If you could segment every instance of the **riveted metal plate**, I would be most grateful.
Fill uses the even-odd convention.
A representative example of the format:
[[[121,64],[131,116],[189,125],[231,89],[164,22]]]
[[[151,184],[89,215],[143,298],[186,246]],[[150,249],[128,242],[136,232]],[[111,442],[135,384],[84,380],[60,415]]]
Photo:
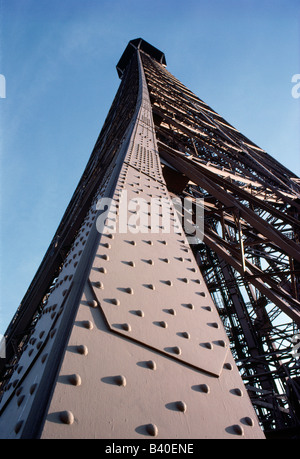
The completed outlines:
[[[142,105],[135,130],[115,189],[114,202],[107,217],[90,275],[91,285],[111,330],[182,361],[197,368],[219,376],[228,351],[228,341],[216,310],[186,239],[174,207],[162,177],[161,168],[156,150],[154,133],[147,109]]]
[[[178,221],[163,180],[155,144],[155,138],[147,91],[142,91],[140,111],[134,114],[133,124],[127,130],[115,162],[108,170],[51,290],[27,344],[23,346],[21,358],[14,367],[4,390],[0,406],[0,438],[149,438],[259,438],[263,436],[250,401],[245,392],[238,370],[234,363],[223,328]],[[114,201],[104,223],[105,228],[117,226],[126,217],[128,223],[127,232],[122,227],[107,234],[99,221],[105,214],[95,205],[101,195],[113,196]],[[161,204],[149,210],[148,204],[152,199]],[[145,88],[145,82],[141,71],[140,87]],[[137,209],[141,202],[146,205],[138,214]],[[128,195],[120,205],[122,192]],[[146,214],[148,221],[137,220]],[[97,305],[101,307],[103,314],[96,310]]]

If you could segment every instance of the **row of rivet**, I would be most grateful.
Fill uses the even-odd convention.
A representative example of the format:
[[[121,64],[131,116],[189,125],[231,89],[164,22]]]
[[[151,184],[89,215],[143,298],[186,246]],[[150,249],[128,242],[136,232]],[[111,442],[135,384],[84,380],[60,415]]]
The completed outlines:
[[[126,331],[131,331],[131,327],[129,323],[121,324],[115,326],[120,327]],[[111,304],[120,305],[120,300],[116,298],[113,298],[109,300]],[[164,328],[167,328],[167,324],[164,320],[159,322],[154,322],[154,324],[159,325]],[[201,343],[200,345],[209,349],[213,349],[212,343]],[[176,354],[181,355],[181,349],[176,346],[171,350]],[[190,334],[187,332],[181,332],[179,335],[185,338],[190,339]],[[219,323],[214,322],[206,324],[214,328],[219,328]],[[143,310],[138,310],[134,312],[139,316],[144,317],[145,316]],[[124,288],[123,291],[133,295],[133,288]],[[104,288],[103,283],[101,282],[95,282],[94,285],[99,288]],[[222,340],[220,340],[216,343],[222,347],[226,347],[226,343]],[[185,306],[190,309],[194,310],[194,305],[188,302]],[[167,311],[171,314],[175,315],[176,311],[174,309],[170,309]],[[147,287],[154,290],[155,286],[152,284],[146,284]],[[213,309],[209,306],[203,306],[203,309],[210,311]],[[171,285],[171,281],[166,281],[167,285]]]
[[[103,289],[104,289],[104,285],[103,282],[99,281],[94,281],[93,284],[96,288]],[[173,286],[173,282],[170,280],[160,280],[161,283],[169,286]],[[133,289],[130,287],[124,287],[122,290],[127,293],[132,294],[134,293]],[[154,284],[143,284],[143,286],[150,289],[155,290],[155,288]],[[204,292],[194,292],[197,294],[201,296],[206,297],[206,293]],[[128,264],[133,267],[135,267],[134,262],[130,261],[125,263]],[[99,272],[106,273],[108,272],[103,268],[99,268]],[[153,261],[148,259],[147,263],[152,265]],[[188,280],[182,279],[178,279],[184,282],[188,283]],[[194,281],[197,282],[197,280]]]
[[[64,267],[65,268],[78,256],[82,255],[82,248],[77,253],[71,254],[81,243],[83,247],[86,243],[86,239],[90,232],[90,228],[93,226],[97,213],[98,213],[96,209],[94,209],[100,197],[103,195],[108,182],[109,176],[106,181],[102,187],[98,191],[98,192],[93,200],[92,205],[88,213],[83,222],[74,242],[65,262]],[[77,267],[78,261],[74,261],[74,267]],[[64,291],[64,296],[66,293]]]
[[[181,348],[177,346],[175,346],[166,349],[168,352],[176,354],[181,356]],[[119,324],[123,330],[127,331],[131,331],[131,327],[129,323]],[[205,347],[208,349],[213,349],[213,344],[209,342],[204,343],[200,343],[200,346]],[[84,346],[78,346],[78,352],[83,354],[87,353],[87,348]],[[98,306],[98,302],[95,300],[89,300],[88,305],[94,308]],[[218,340],[214,342],[214,343],[222,347],[226,347],[226,342],[223,340]],[[164,321],[160,321],[158,322],[154,322],[155,325],[159,325],[163,328],[167,328],[167,323]],[[180,332],[180,336],[187,339],[190,339],[190,334],[187,332]],[[173,309],[165,309],[164,311],[172,315],[176,315],[176,311]],[[141,317],[144,317],[144,312],[141,310],[135,310],[135,314]],[[120,305],[120,301],[116,299],[109,300],[114,304]],[[212,322],[207,324],[215,328],[219,327],[217,323]],[[229,363],[224,365],[223,367],[231,370],[232,368],[231,364]],[[203,309],[210,311],[212,310],[211,306],[203,306]],[[194,305],[188,304],[189,308]]]
[[[17,406],[20,407],[23,403],[27,395],[23,394],[22,395],[23,387],[24,386],[19,386],[16,390],[15,394],[17,398]],[[24,423],[24,420],[19,420],[16,424],[14,428],[15,433],[18,434],[22,427]],[[33,395],[38,385],[39,384],[35,382],[30,386],[29,391],[29,395]],[[9,390],[12,385],[13,389],[15,387],[19,384],[19,379],[15,379],[11,384],[10,382],[5,390]],[[41,363],[43,364],[46,360],[49,354],[45,353],[41,358]],[[17,372],[21,372],[23,368],[19,367]]]
[[[105,300],[113,304],[119,306],[120,306],[121,303],[119,299],[115,298]],[[163,309],[163,311],[170,314],[175,316],[176,314],[176,310],[172,308],[168,308],[170,309]],[[182,304],[182,306],[187,308],[188,309],[194,310],[195,308],[193,304],[191,303],[184,303],[186,304]],[[141,317],[145,317],[144,311],[140,310],[137,310],[132,312]],[[93,300],[88,302],[88,304],[92,307],[97,307],[98,305],[97,300]],[[207,325],[212,327],[215,328],[219,328],[219,324],[215,322],[212,322],[207,324]],[[208,311],[209,312],[213,311],[212,310],[211,306],[201,306],[201,308]],[[161,326],[164,326],[164,328],[168,328],[166,322],[162,321],[161,323],[160,321]],[[225,347],[225,343],[222,339],[221,341],[220,339],[219,344]],[[95,282],[96,286],[100,285],[102,289],[103,285],[104,284]],[[129,293],[133,294],[133,290],[129,288],[128,293]]]
[[[68,411],[62,411],[60,414],[60,419],[62,423],[70,425],[74,423],[74,416],[72,412]],[[121,387],[126,387],[127,383],[126,377],[123,375],[118,375],[110,379],[117,385]],[[71,374],[73,375],[69,375],[69,381],[71,385],[77,386],[81,385],[82,381],[80,375],[76,374]],[[210,394],[210,387],[206,384],[200,384],[197,386],[192,386],[192,389],[205,394]],[[178,401],[169,405],[171,405],[176,407],[178,411],[185,413],[187,410],[187,404],[183,401]],[[158,427],[154,424],[149,424],[145,427],[149,435],[156,436],[158,433]],[[238,424],[231,426],[234,432],[239,435],[243,435],[244,433],[243,427]],[[230,389],[230,393],[242,397],[244,392],[239,388]],[[145,362],[146,367],[156,371],[156,363],[152,360]],[[252,418],[246,417],[240,421],[244,422],[247,426],[254,426],[254,422]],[[232,369],[231,364],[224,364],[224,368]],[[84,355],[87,355],[87,349],[85,345],[80,347],[85,349]]]
[[[103,282],[99,281],[94,281],[93,284],[96,288],[103,289],[104,289],[104,285]],[[144,287],[154,291],[156,289],[155,285],[151,283],[147,284],[142,284]],[[134,290],[130,287],[125,287],[121,289],[126,293],[131,294],[135,293],[134,292]],[[169,286],[173,286],[173,284],[171,280],[160,280],[161,283]],[[120,305],[120,300],[118,299],[111,299],[109,302]],[[195,294],[205,297],[207,296],[205,292],[195,292]],[[185,306],[190,309],[194,309],[194,306],[190,303]],[[134,262],[127,262],[132,266],[134,266]],[[214,328],[218,328],[217,324]]]
[[[62,308],[56,313],[57,303],[47,307],[51,297],[51,293],[65,282],[72,280],[74,274],[63,274],[63,271],[76,257],[81,255],[82,251],[81,249],[75,254],[72,253],[79,244],[84,245],[86,241],[85,239],[89,234],[89,229],[86,229],[85,226],[89,228],[93,225],[93,220],[95,219],[97,211],[91,210],[89,214],[85,219],[71,250],[68,255],[69,260],[67,259],[60,274],[60,280],[58,277],[54,286],[50,289],[50,293],[44,302],[41,317],[45,314],[51,313],[51,319],[61,314]],[[7,384],[3,391],[6,391],[16,387],[17,405],[21,406],[25,398],[25,394],[21,394],[24,386],[17,387],[20,382],[18,378]],[[38,351],[44,343],[41,339],[45,334],[45,330],[38,330],[37,325],[35,330],[38,334],[39,340],[32,335],[32,336],[28,342],[23,348],[23,353],[27,349],[29,345],[35,346]],[[23,424],[23,419],[15,425],[15,433],[19,432]],[[37,383],[30,385],[29,394],[32,395],[37,387]],[[15,368],[18,375],[23,371],[23,365],[17,364]],[[48,354],[46,353],[39,358],[42,364],[46,361]],[[56,332],[56,328],[50,330],[48,337],[53,338]],[[34,351],[33,347],[28,350],[28,355],[31,356]],[[65,288],[62,292],[62,296],[65,296],[69,288]],[[78,263],[79,262],[74,262],[74,268]],[[84,325],[90,328],[90,324],[86,324]]]
[[[182,262],[185,261],[192,262],[191,258],[186,258],[174,256],[174,260],[175,259]],[[125,243],[130,244],[135,246],[137,245],[137,241],[133,240],[126,240],[128,239],[124,240]],[[102,233],[102,236],[108,237],[112,239],[114,238],[114,234],[107,232],[108,233],[104,233],[106,232]],[[111,247],[111,245],[107,243],[100,243],[99,246],[110,249]],[[153,246],[153,245],[155,241],[151,240],[143,240],[142,242]],[[163,245],[167,245],[169,243],[165,240],[157,240],[157,242],[163,244]],[[184,248],[181,249],[188,252],[188,249]]]

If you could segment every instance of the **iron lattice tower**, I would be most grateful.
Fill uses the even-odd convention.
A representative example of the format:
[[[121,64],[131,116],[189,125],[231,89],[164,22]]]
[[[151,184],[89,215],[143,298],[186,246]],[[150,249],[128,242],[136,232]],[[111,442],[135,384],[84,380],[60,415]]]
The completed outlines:
[[[295,437],[299,429],[299,361],[292,352],[300,321],[299,292],[300,257],[299,242],[300,182],[297,177],[238,131],[167,71],[165,55],[141,38],[129,42],[117,66],[121,83],[87,165],[46,254],[6,333],[6,358],[1,360],[0,434],[4,438],[150,438],[263,438],[262,434]],[[195,222],[200,198],[204,204],[204,235],[189,245],[180,216],[185,210],[175,206],[173,198],[188,198],[190,222]],[[147,221],[142,229],[137,219],[139,199],[148,205],[155,199],[157,212],[143,208]],[[130,224],[125,232],[116,229],[124,215]],[[104,209],[105,198],[112,198]],[[170,226],[166,232],[166,213]]]

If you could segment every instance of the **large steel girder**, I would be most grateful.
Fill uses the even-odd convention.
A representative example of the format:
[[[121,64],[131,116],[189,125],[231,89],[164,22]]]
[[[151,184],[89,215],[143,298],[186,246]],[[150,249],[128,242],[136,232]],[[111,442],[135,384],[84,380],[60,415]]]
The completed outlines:
[[[7,384],[0,403],[0,436],[14,438],[144,438],[154,437],[161,438],[264,438],[230,352],[229,342],[176,215],[162,175],[150,105],[142,67],[139,60],[139,94],[134,115],[107,180],[100,187],[78,235],[57,279],[57,287],[50,292],[47,306],[37,321],[30,340],[11,376],[12,384]],[[135,202],[138,196],[148,201],[150,197],[167,200],[170,205],[172,231],[164,233],[160,231],[137,231],[129,235],[126,231],[106,232],[111,221],[121,223],[123,213],[130,219],[133,210],[122,203],[123,191]],[[112,197],[111,212],[104,222],[99,222],[101,197]]]

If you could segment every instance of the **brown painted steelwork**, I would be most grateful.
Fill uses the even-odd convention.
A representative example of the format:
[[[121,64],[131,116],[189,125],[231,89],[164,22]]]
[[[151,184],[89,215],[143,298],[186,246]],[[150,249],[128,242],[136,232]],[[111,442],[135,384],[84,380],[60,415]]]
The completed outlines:
[[[141,38],[129,43],[117,66],[121,84],[86,168],[54,238],[34,279],[7,331],[7,359],[2,368],[2,397],[0,407],[0,420],[4,436],[15,438],[132,438],[240,438],[259,438],[263,436],[242,380],[246,386],[264,430],[274,432],[297,427],[297,360],[289,353],[299,318],[299,179],[236,130],[167,71],[164,54]],[[104,197],[113,198],[115,212],[110,219],[117,223],[124,208],[119,201],[123,190],[131,197],[167,199],[174,232],[165,235],[162,226],[154,233],[125,236],[121,233],[109,234],[99,230],[97,223],[100,214],[97,202]],[[203,242],[189,246],[170,200],[174,193],[181,197],[204,198],[205,222]],[[283,311],[290,318],[288,323],[274,324]],[[230,349],[240,370],[239,376]],[[135,213],[128,208],[127,218]]]

